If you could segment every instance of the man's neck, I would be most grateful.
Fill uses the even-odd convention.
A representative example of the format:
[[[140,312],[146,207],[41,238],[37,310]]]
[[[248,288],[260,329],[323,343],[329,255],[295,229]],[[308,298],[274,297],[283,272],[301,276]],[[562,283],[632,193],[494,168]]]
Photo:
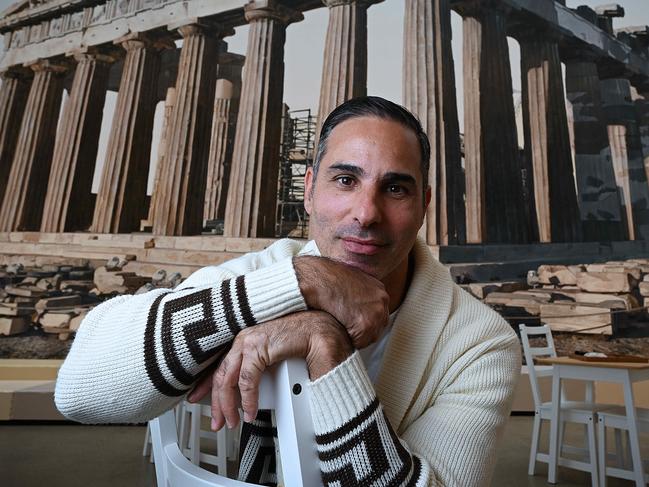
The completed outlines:
[[[410,258],[410,254],[397,266],[398,267],[385,277],[382,281],[389,296],[389,309],[390,313],[394,312],[401,304],[405,298],[410,282],[412,276],[412,272],[414,268],[414,259]]]

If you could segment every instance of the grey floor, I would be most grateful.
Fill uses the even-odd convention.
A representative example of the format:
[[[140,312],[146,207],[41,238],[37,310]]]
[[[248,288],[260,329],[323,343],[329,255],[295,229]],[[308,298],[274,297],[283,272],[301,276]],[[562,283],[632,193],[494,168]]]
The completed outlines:
[[[155,482],[154,467],[141,454],[145,428],[141,426],[84,426],[69,424],[38,425],[10,424],[0,422],[0,487],[30,487],[34,486],[62,487],[84,486],[103,487],[153,486]],[[505,434],[505,438],[498,453],[498,460],[492,486],[501,487],[546,486],[547,465],[538,464],[536,477],[528,477],[527,468],[532,422],[531,416],[515,416],[510,418]],[[567,487],[590,485],[590,475],[581,472],[560,468],[558,485]],[[616,479],[609,479],[608,485],[612,487],[631,486],[632,482]],[[568,441],[575,441],[579,439],[580,430],[567,430]],[[643,441],[643,448],[649,446],[649,442]]]

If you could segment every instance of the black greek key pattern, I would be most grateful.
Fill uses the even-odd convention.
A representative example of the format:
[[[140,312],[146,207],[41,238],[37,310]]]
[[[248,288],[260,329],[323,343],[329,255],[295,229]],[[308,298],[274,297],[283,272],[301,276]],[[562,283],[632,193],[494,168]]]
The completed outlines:
[[[320,462],[323,484],[330,487],[383,486],[415,486],[421,475],[421,461],[407,450],[393,431],[376,398],[368,407],[352,420],[331,433],[316,436],[316,440]]]
[[[221,282],[220,286],[193,291],[189,288],[180,291],[164,293],[157,297],[150,308],[144,338],[145,367],[152,384],[163,394],[169,396],[179,396],[184,394],[191,386],[207,361],[220,354],[231,342],[241,329],[256,324],[247,296],[244,276],[240,276],[235,279],[229,279]]]
[[[238,480],[259,485],[273,486],[277,484],[276,458],[275,441],[277,437],[277,429],[272,426],[271,410],[259,410],[255,420],[249,423],[245,422],[242,425],[240,448],[241,453],[240,458]]]

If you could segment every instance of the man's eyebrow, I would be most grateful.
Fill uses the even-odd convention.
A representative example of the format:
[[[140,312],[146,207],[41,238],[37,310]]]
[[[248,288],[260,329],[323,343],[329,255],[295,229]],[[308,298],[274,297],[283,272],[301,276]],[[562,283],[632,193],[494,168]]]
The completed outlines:
[[[363,176],[365,173],[364,169],[356,165],[348,163],[342,162],[337,162],[328,167],[328,172],[348,172],[358,176]]]
[[[416,179],[412,176],[410,174],[394,172],[389,172],[384,174],[381,179],[385,182],[397,182],[408,183],[416,186]]]

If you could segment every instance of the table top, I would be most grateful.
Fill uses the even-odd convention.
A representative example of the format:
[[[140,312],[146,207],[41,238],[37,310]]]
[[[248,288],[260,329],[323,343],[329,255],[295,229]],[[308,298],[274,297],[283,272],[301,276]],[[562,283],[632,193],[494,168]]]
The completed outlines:
[[[622,369],[638,369],[640,370],[649,369],[649,362],[645,363],[631,362],[618,362],[596,361],[589,361],[581,360],[570,357],[540,357],[535,359],[536,362],[541,365],[573,365],[589,367],[600,367]]]

